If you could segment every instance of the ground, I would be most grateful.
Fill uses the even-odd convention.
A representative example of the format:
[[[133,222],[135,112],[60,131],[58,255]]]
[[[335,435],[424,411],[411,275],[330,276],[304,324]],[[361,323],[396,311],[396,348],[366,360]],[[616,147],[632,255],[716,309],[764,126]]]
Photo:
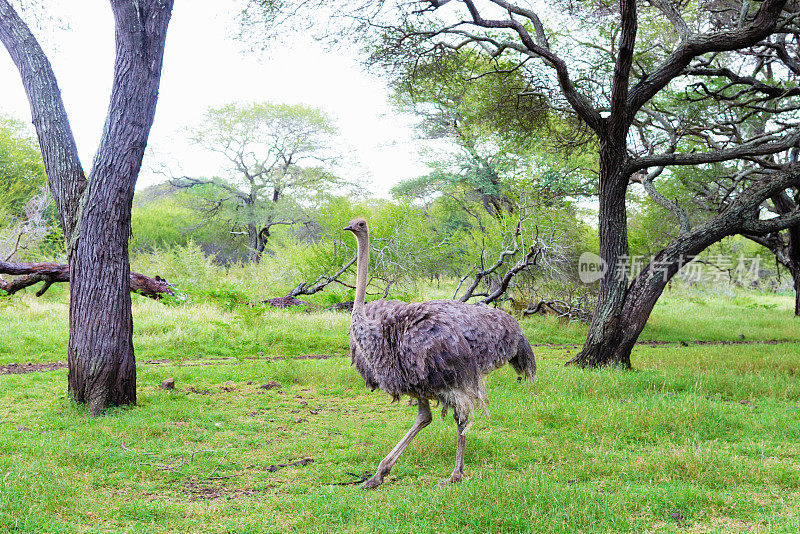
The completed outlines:
[[[413,422],[415,411],[404,399],[394,404],[384,393],[367,391],[346,357],[348,314],[220,307],[210,302],[168,306],[136,297],[135,309],[139,405],[92,418],[67,398],[64,359],[66,340],[66,298],[57,292],[43,300],[28,295],[0,302],[0,532],[694,532],[800,532],[800,382],[800,321],[790,316],[791,296],[666,294],[633,354],[634,371],[578,369],[562,365],[578,348],[586,328],[545,318],[524,318],[522,326],[535,348],[539,370],[536,386],[517,382],[509,367],[491,374],[488,381],[491,418],[479,415],[468,435],[464,482],[455,486],[435,487],[451,473],[455,450],[455,424],[436,419],[411,445],[381,488],[364,492],[351,484],[370,472]],[[176,378],[174,391],[160,388],[166,378]]]

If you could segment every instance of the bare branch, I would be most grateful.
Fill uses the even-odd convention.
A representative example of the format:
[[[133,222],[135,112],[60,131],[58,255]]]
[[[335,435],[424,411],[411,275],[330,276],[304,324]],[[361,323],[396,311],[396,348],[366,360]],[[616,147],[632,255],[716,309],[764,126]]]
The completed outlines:
[[[337,272],[330,276],[322,275],[318,277],[315,281],[309,284],[305,283],[301,283],[289,292],[285,297],[295,297],[299,295],[310,295],[318,292],[325,288],[329,284],[333,282],[338,282],[339,277],[343,275],[356,261],[356,256],[355,256],[344,264]]]
[[[15,263],[0,261],[0,274],[7,274],[21,277],[10,281],[6,281],[0,278],[0,290],[4,291],[9,294],[13,294],[24,288],[35,284],[44,281],[45,285],[35,294],[40,297],[53,283],[70,281],[69,268],[67,264],[45,263]],[[165,295],[178,296],[172,285],[158,275],[154,279],[138,273],[130,272],[130,287],[131,291],[156,300],[161,299]]]
[[[776,154],[800,145],[800,130],[788,134],[779,136],[772,135],[759,137],[731,148],[705,152],[687,153],[671,153],[649,156],[643,156],[630,160],[628,166],[631,172],[654,167],[677,165],[692,165],[721,162],[736,159]]]
[[[649,3],[655,7],[668,19],[675,29],[680,40],[683,41],[687,39],[689,35],[689,29],[685,21],[676,7],[671,0],[649,0]]]
[[[528,267],[535,264],[542,251],[541,247],[535,246],[531,246],[528,253],[515,265],[506,272],[498,287],[494,291],[480,302],[487,304],[496,300],[505,293],[513,277],[521,271]]]
[[[654,185],[653,180],[663,171],[664,167],[658,167],[656,170],[643,176],[639,175],[639,179],[637,181],[637,175],[633,175],[631,179],[634,182],[639,181],[652,200],[665,209],[673,213],[678,220],[680,227],[680,231],[684,233],[690,231],[691,227],[689,219],[685,211],[676,203],[668,199],[657,190]]]

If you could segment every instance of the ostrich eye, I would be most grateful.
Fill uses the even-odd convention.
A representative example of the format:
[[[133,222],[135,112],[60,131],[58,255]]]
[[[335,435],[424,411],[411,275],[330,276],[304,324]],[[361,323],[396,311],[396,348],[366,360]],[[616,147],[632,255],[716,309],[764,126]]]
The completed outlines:
[[[365,223],[363,222],[361,222],[360,221],[359,226],[363,228],[365,225]]]

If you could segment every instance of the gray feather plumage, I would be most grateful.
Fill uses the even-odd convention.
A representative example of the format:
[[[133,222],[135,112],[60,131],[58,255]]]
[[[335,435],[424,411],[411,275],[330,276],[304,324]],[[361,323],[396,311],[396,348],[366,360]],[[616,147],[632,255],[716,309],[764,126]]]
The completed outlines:
[[[489,372],[510,362],[517,372],[532,382],[536,369],[534,354],[517,321],[505,312],[482,305],[473,305],[451,300],[438,300],[415,303],[382,300],[367,304],[363,316],[353,315],[350,331],[351,361],[371,389],[382,389],[397,399],[404,394],[439,401],[445,410],[452,407],[458,420],[470,420],[474,409],[487,403],[483,379]]]

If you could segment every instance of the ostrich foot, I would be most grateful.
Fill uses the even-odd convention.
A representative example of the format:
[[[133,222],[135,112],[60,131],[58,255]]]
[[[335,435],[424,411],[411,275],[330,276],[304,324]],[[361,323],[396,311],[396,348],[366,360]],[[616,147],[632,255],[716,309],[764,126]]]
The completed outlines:
[[[382,484],[383,480],[384,479],[373,476],[360,484],[359,487],[361,489],[372,489],[376,488]]]
[[[462,477],[459,473],[459,475],[453,474],[451,477],[440,482],[436,485],[436,487],[440,487],[447,486],[453,484],[459,483],[462,479]]]

